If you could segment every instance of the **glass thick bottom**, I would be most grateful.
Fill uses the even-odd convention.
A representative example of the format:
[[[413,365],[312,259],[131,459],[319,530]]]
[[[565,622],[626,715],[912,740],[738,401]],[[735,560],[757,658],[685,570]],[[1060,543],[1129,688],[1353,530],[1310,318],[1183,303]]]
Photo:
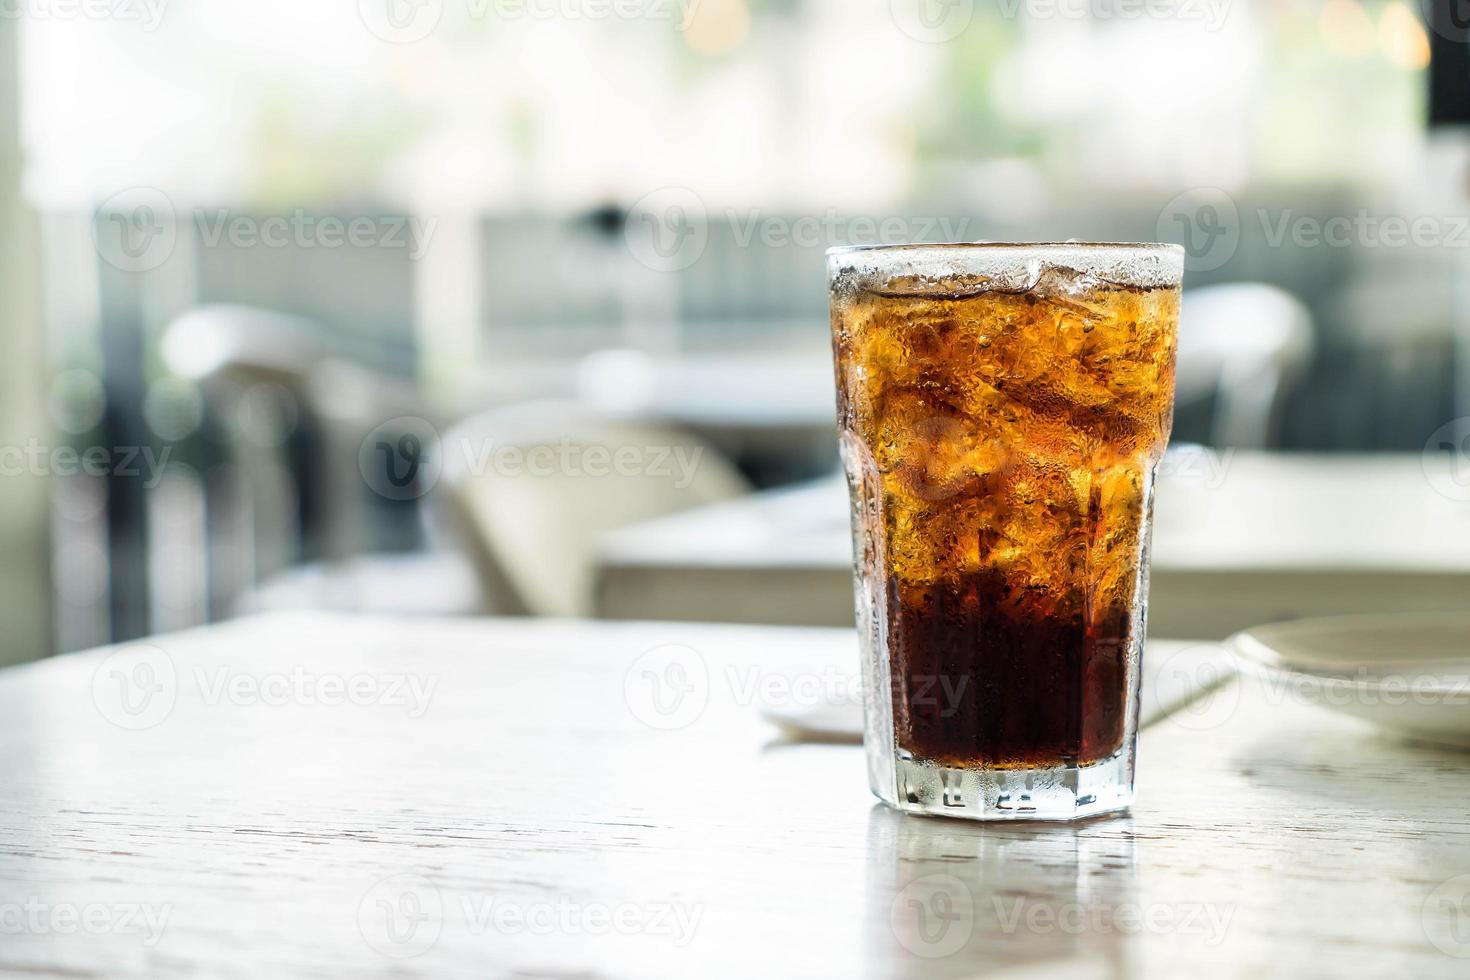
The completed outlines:
[[[1020,820],[1064,821],[1082,819],[1125,809],[1133,802],[1134,737],[1130,735],[1115,755],[1093,765],[1021,769],[964,769],[941,766],[919,760],[900,750],[893,761],[894,783],[874,779],[872,790],[886,804],[907,813],[993,821]]]

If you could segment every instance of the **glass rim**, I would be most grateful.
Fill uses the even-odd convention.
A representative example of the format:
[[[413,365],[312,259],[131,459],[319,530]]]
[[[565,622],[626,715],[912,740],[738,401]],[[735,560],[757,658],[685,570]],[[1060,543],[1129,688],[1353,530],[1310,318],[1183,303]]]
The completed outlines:
[[[981,277],[1000,290],[1029,292],[1047,267],[1069,270],[1073,276],[1088,276],[1119,285],[1140,288],[1180,288],[1188,255],[1182,245],[1167,243],[1053,242],[979,242],[975,243],[845,246],[828,250],[825,260],[834,295],[902,276],[937,282],[960,277]]]
[[[932,243],[868,244],[833,246],[827,249],[826,256],[831,257],[855,253],[872,252],[892,253],[927,250],[981,251],[992,250],[1039,251],[1062,250],[1089,250],[1093,249],[1126,250],[1141,252],[1184,252],[1184,246],[1176,243],[1162,242],[1110,242],[1076,241],[1064,242],[1046,241],[1042,242],[978,242]]]

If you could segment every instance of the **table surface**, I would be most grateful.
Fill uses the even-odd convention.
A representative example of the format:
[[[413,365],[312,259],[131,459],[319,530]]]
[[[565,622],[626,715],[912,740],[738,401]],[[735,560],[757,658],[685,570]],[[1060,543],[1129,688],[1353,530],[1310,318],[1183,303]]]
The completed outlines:
[[[1139,800],[1132,813],[1077,825],[985,825],[896,815],[869,797],[858,747],[783,743],[759,717],[757,702],[809,696],[856,660],[851,632],[675,624],[588,624],[276,615],[0,671],[0,975],[57,977],[741,977],[1006,977],[1166,975],[1464,977],[1470,967],[1470,769],[1466,755],[1409,745],[1247,681],[1231,685],[1147,730],[1141,738]]]
[[[1162,466],[1156,498],[1152,555],[1153,619],[1162,634],[1213,638],[1276,618],[1358,611],[1459,608],[1470,599],[1470,489],[1448,480],[1449,455],[1427,461],[1419,455],[1293,455],[1226,451],[1175,453]],[[716,602],[701,602],[701,587],[728,589],[734,574],[777,575],[783,592],[813,587],[806,606],[824,616],[850,616],[851,541],[844,483],[836,477],[791,489],[773,491],[640,524],[606,535],[599,554],[603,615],[621,616],[626,603],[634,616],[666,618],[697,607],[699,618],[715,618]],[[756,621],[785,621],[781,590],[774,593],[767,611],[758,588],[742,591],[739,601]]]

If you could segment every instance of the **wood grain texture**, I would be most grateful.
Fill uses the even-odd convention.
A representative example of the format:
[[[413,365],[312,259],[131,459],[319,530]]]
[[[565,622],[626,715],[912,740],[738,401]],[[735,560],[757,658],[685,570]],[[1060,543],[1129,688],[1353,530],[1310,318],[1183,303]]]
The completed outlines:
[[[670,624],[570,624],[271,616],[0,672],[0,973],[44,977],[586,977],[1349,976],[1465,977],[1469,972],[1470,876],[1470,766],[1465,755],[1408,745],[1246,681],[1146,731],[1140,753],[1140,801],[1131,814],[1076,826],[990,826],[898,816],[873,802],[858,748],[783,744],[757,715],[759,698],[808,697],[855,658],[851,633]]]

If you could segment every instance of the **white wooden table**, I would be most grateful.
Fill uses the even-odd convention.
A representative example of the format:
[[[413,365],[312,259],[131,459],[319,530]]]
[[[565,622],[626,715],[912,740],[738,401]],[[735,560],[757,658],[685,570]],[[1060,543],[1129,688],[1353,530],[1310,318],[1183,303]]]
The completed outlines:
[[[0,975],[27,977],[898,977],[1331,976],[1465,977],[1470,966],[1470,766],[1465,755],[1408,746],[1303,705],[1236,684],[1148,729],[1141,739],[1139,801],[1131,814],[1074,826],[989,826],[895,815],[869,798],[858,747],[783,744],[757,715],[754,690],[777,700],[855,659],[851,632],[711,626],[269,616],[0,672]]]
[[[1160,635],[1220,640],[1234,631],[1280,619],[1353,612],[1463,609],[1470,600],[1470,503],[1443,495],[1430,484],[1421,456],[1305,456],[1237,453],[1205,458],[1185,456],[1167,461],[1157,494],[1149,626]],[[844,484],[835,479],[687,512],[615,532],[602,543],[597,601],[600,616],[842,626],[852,621],[851,543]]]

